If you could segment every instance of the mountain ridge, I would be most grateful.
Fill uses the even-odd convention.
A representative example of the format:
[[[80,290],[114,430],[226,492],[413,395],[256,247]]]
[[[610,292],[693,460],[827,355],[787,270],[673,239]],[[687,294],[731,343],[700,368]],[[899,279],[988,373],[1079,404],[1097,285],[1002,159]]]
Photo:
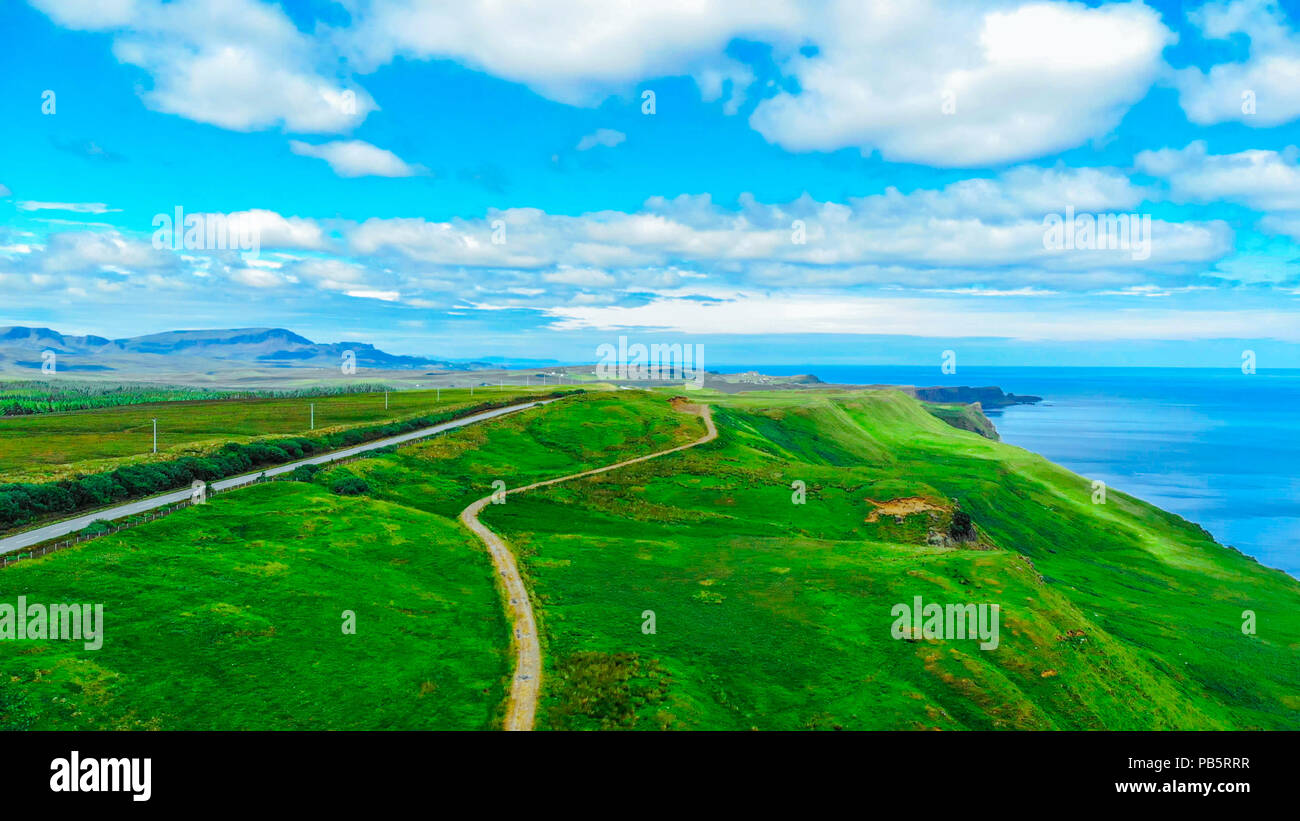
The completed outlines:
[[[491,366],[486,362],[391,354],[369,343],[350,341],[319,343],[285,328],[257,327],[218,329],[184,329],[113,339],[96,335],[68,335],[47,327],[15,325],[0,327],[0,367],[16,367],[23,370],[40,370],[43,352],[50,351],[71,362],[58,362],[59,371],[117,371],[149,366],[155,358],[198,358],[220,363],[241,363],[274,367],[338,367],[349,350],[355,355],[357,367],[388,369],[442,368],[452,370],[470,370]]]

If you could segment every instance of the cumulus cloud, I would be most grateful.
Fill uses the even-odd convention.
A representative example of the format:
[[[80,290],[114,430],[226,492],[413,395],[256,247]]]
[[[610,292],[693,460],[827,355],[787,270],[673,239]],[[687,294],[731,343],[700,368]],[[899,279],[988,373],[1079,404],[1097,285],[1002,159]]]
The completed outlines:
[[[1189,18],[1205,38],[1221,41],[1243,35],[1249,42],[1249,57],[1245,61],[1220,63],[1204,71],[1193,66],[1173,73],[1173,83],[1179,92],[1181,104],[1189,120],[1201,126],[1235,120],[1255,127],[1273,127],[1300,118],[1300,35],[1290,26],[1280,5],[1272,0],[1232,0],[1228,2],[1210,2],[1190,13]]]
[[[332,67],[337,58],[322,43],[298,30],[281,8],[251,0],[109,0],[33,0],[34,5],[62,26],[81,30],[110,32],[113,36],[113,52],[119,61],[145,69],[152,79],[152,87],[141,91],[145,103],[156,110],[242,132],[281,125],[292,132],[325,133],[344,131],[359,123],[376,105],[365,90],[339,77]]]
[[[818,201],[807,195],[788,202],[766,203],[749,194],[726,206],[705,195],[651,198],[636,210],[557,214],[531,208],[492,210],[480,217],[433,221],[420,218],[373,218],[358,222],[290,217],[259,209],[219,216],[257,225],[261,248],[298,249],[306,253],[250,260],[233,251],[201,254],[162,252],[113,231],[62,234],[16,259],[17,271],[45,275],[65,271],[166,269],[256,289],[289,288],[411,304],[454,304],[456,299],[500,307],[536,308],[538,303],[617,307],[643,300],[644,293],[722,283],[738,288],[768,288],[777,291],[867,287],[1016,298],[1046,292],[1123,291],[1159,283],[1161,291],[1209,281],[1206,272],[1233,250],[1233,233],[1225,223],[1149,221],[1149,254],[1136,254],[1138,246],[1061,249],[1044,244],[1050,218],[1070,214],[1137,215],[1151,193],[1113,169],[1018,166],[997,174],[904,193],[891,187],[882,193],[840,201]]]
[[[168,268],[176,266],[174,256],[156,249],[149,242],[125,236],[116,231],[91,232],[91,231],[57,233],[50,237],[48,244],[36,261],[45,272],[69,272],[110,267],[122,270]]]
[[[245,267],[238,267],[230,271],[229,276],[232,281],[256,289],[278,288],[286,284],[284,278],[272,270],[256,266],[247,266]]]
[[[1231,154],[1211,155],[1203,141],[1196,141],[1185,148],[1142,152],[1135,160],[1136,166],[1146,173],[1164,178],[1174,199],[1200,203],[1234,202],[1256,210],[1270,212],[1260,221],[1260,227],[1267,231],[1297,236],[1295,228],[1300,222],[1300,153],[1293,145],[1282,152],[1264,150],[1249,150]]]
[[[887,159],[953,167],[971,167],[1019,160],[1062,150],[1109,132],[1130,104],[1143,97],[1162,66],[1161,51],[1174,38],[1154,10],[1137,3],[1088,9],[1081,4],[1033,3],[989,9],[986,5],[919,0],[905,4],[835,0],[818,19],[815,54],[796,53],[783,63],[784,72],[798,82],[798,91],[783,91],[759,104],[749,122],[769,140],[790,150],[832,150],[848,147],[879,151]]]
[[[312,33],[301,32],[280,8],[251,0],[117,0],[102,4],[73,0],[33,0],[57,22],[72,28],[111,32],[118,60],[144,68],[154,80],[144,99],[157,109],[240,131],[283,125],[286,130],[311,133],[343,132],[363,120],[376,103],[346,72],[374,70],[398,58],[447,59],[516,82],[563,103],[592,106],[654,77],[693,76],[705,101],[722,100],[724,112],[737,113],[747,100],[762,96],[749,120],[768,140],[793,151],[829,151],[851,146],[892,159],[958,167],[1003,164],[1062,150],[1106,134],[1146,91],[1162,67],[1161,50],[1174,39],[1155,11],[1138,2],[1092,8],[1079,3],[995,1],[992,5],[953,0],[917,0],[904,4],[879,0],[700,0],[691,4],[558,0],[529,9],[498,3],[426,3],[415,0],[379,0],[351,5],[347,27],[318,23]],[[767,43],[783,77],[774,94],[756,84],[755,72],[726,52],[736,39]],[[598,132],[583,139],[585,146],[610,145]]]
[[[738,38],[772,43],[782,73],[793,82],[759,103],[749,122],[771,141],[791,150],[878,149],[886,158],[960,167],[1007,163],[1064,149],[1109,132],[1130,105],[1143,96],[1163,66],[1161,52],[1174,38],[1155,11],[1137,2],[1098,8],[1055,2],[972,4],[958,0],[918,0],[904,4],[872,0],[833,0],[830,4],[776,0],[761,3],[719,0],[689,4],[611,3],[594,0],[567,0],[530,15],[496,4],[426,4],[396,0],[371,3],[352,28],[334,35],[359,65],[372,68],[398,57],[454,59],[494,75],[521,82],[554,100],[591,106],[650,77],[685,73],[695,77],[704,100],[726,99],[724,110],[734,114],[752,92],[753,71],[725,54],[727,43]],[[934,35],[940,20],[944,36]]]
[[[315,220],[298,217],[285,217],[275,212],[263,209],[252,209],[223,215],[228,222],[255,233],[258,238],[260,248],[279,248],[313,250],[324,250],[329,244],[324,228]]]
[[[1300,242],[1300,149],[1291,146],[1282,151],[1252,150],[1220,155],[1209,154],[1205,142],[1197,141],[1184,148],[1142,152],[1136,159],[1137,167],[1147,173],[1164,178],[1174,199],[1199,203],[1235,203],[1263,213],[1256,227],[1265,233],[1286,236]]]
[[[352,252],[397,257],[430,264],[508,268],[635,269],[678,265],[711,267],[721,271],[761,271],[763,265],[803,266],[811,277],[846,277],[852,271],[870,270],[872,278],[892,270],[904,281],[913,268],[986,269],[1017,264],[1058,272],[1106,268],[1161,270],[1216,261],[1231,250],[1233,232],[1221,221],[1177,223],[1151,219],[1151,257],[1139,259],[1127,249],[1065,251],[1044,247],[1045,220],[1050,214],[1131,212],[1147,195],[1116,171],[1103,169],[1044,169],[1025,166],[995,177],[960,181],[939,189],[923,189],[905,194],[892,187],[881,194],[835,202],[819,202],[806,195],[789,203],[767,204],[743,195],[737,208],[720,207],[707,195],[651,198],[639,212],[599,211],[576,216],[556,215],[524,208],[495,211],[478,220],[369,219],[347,234]],[[504,226],[505,242],[492,242],[493,222]]]
[[[696,71],[727,64],[721,52],[735,36],[784,40],[806,15],[797,3],[780,0],[703,0],[687,3],[613,2],[606,0],[564,0],[530,7],[496,3],[426,3],[415,0],[374,0],[351,29],[336,31],[336,39],[362,69],[373,69],[399,56],[427,59],[452,59],[496,76],[523,83],[547,97],[570,104],[591,105],[648,77]]]
[[[327,162],[337,175],[344,177],[376,176],[389,177],[409,177],[420,173],[424,170],[420,166],[410,165],[391,152],[360,140],[342,140],[315,145],[296,140],[290,140],[291,152],[299,155],[321,159]]]

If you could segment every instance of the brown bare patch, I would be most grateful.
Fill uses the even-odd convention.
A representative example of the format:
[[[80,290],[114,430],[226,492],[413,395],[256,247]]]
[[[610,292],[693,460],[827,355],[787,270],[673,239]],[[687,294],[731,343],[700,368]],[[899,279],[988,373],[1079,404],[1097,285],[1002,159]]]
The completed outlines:
[[[869,523],[875,523],[881,515],[894,516],[905,516],[928,511],[939,511],[943,508],[934,505],[920,497],[903,497],[897,499],[882,501],[866,499],[875,508],[865,521]]]

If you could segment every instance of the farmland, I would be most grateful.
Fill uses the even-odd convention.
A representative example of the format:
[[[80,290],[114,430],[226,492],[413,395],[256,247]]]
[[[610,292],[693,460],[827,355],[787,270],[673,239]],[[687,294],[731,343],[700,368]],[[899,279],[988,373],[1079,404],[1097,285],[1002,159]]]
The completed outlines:
[[[46,481],[108,470],[124,464],[202,452],[227,442],[246,442],[261,436],[305,434],[311,430],[313,404],[316,432],[403,419],[430,412],[454,410],[481,401],[508,399],[543,393],[543,388],[506,387],[503,391],[497,388],[458,389],[389,391],[387,410],[383,392],[307,397],[252,399],[248,398],[126,405],[85,411],[0,418],[0,481]],[[158,457],[152,456],[154,418],[158,426]]]
[[[290,390],[226,390],[198,387],[155,385],[86,381],[80,382],[19,380],[15,381],[0,381],[0,416],[18,416],[45,413],[56,413],[162,402],[270,398],[300,398],[358,393],[366,391],[383,390],[383,386],[310,387]]]

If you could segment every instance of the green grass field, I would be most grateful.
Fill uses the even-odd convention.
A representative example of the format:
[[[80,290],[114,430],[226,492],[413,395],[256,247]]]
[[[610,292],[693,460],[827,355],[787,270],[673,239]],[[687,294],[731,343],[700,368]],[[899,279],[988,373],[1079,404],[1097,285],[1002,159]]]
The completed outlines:
[[[857,395],[757,394],[712,398],[721,433],[718,442],[658,461],[528,495],[486,510],[484,521],[512,541],[540,605],[547,669],[540,726],[559,728],[1088,728],[1131,729],[1300,727],[1300,583],[1217,544],[1195,525],[1116,492],[1094,506],[1089,482],[1032,454],[948,427],[899,393]],[[983,652],[974,641],[892,640],[891,607],[916,595],[928,602],[1001,604],[1001,647]],[[930,546],[928,531],[944,529],[956,505],[971,515],[990,551]],[[919,496],[941,510],[868,521],[877,501]],[[1258,635],[1242,634],[1242,611],[1257,613]],[[806,483],[806,504],[793,505],[791,483]],[[644,611],[654,611],[656,633],[642,633]]]
[[[691,395],[712,404],[721,436],[713,443],[610,473],[516,496],[484,510],[483,521],[510,540],[534,595],[546,669],[538,728],[825,729],[1081,728],[1086,729],[1300,728],[1300,582],[1219,545],[1195,525],[1113,490],[1095,506],[1089,482],[1026,451],[950,427],[902,393],[830,391]],[[508,676],[508,634],[487,555],[454,518],[467,503],[492,492],[494,480],[513,487],[693,441],[704,431],[700,419],[671,410],[667,393],[624,391],[585,395],[319,473],[312,483],[275,483],[218,497],[210,504],[0,572],[0,600],[104,602],[108,627],[103,650],[62,642],[0,643],[0,727],[401,728],[496,726]],[[985,651],[973,640],[893,639],[891,608],[918,595],[933,603],[995,603],[1001,606],[1000,647]],[[958,509],[970,515],[979,534],[973,543],[942,540]],[[369,493],[343,499],[327,489],[347,474],[364,480]],[[357,636],[340,634],[343,609],[358,612]],[[1242,634],[1242,611],[1255,611],[1258,634]],[[804,483],[806,502],[794,504],[794,482]],[[643,632],[651,610],[656,632]]]
[[[320,431],[403,419],[434,411],[452,410],[479,402],[544,393],[545,389],[506,386],[503,391],[495,387],[476,388],[472,398],[468,389],[389,391],[386,411],[383,392],[309,398],[242,399],[142,404],[64,413],[0,418],[0,481],[45,481],[107,470],[129,463],[169,458],[200,451],[227,442],[245,442],[264,435],[306,434],[311,428],[311,404],[315,405],[315,431]],[[153,418],[158,420],[158,456],[152,456]]]
[[[104,603],[105,637],[103,649],[91,652],[75,642],[10,643],[0,658],[0,727],[48,729],[359,729],[484,728],[490,726],[503,693],[508,635],[487,562],[476,543],[449,521],[413,509],[336,495],[313,485],[287,482],[263,485],[48,558],[7,567],[0,580],[6,602],[25,594],[31,602],[76,601]],[[355,612],[356,634],[343,634],[343,612]]]
[[[607,393],[580,397],[463,430],[385,455],[320,472],[315,483],[278,482],[215,497],[209,504],[0,571],[0,602],[97,602],[105,606],[106,637],[102,649],[87,652],[79,642],[0,642],[0,729],[141,728],[170,729],[365,729],[484,728],[495,725],[505,692],[509,636],[487,554],[454,519],[468,500],[491,493],[494,478],[514,483],[605,463],[688,437],[687,422],[661,402],[624,402]],[[345,474],[364,475],[376,490],[370,497],[341,497],[326,489]],[[356,613],[357,634],[342,634],[343,610]]]

